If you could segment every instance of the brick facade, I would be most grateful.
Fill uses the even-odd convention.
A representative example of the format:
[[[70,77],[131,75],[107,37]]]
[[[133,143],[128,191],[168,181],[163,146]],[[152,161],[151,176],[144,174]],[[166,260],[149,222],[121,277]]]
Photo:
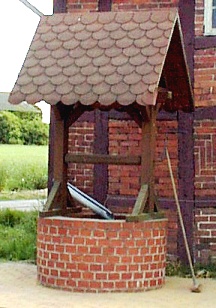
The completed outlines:
[[[216,70],[215,66],[216,56],[216,41],[214,37],[204,37],[204,0],[195,0],[195,39],[194,62],[194,92],[196,109],[195,112],[194,135],[195,175],[195,204],[196,204],[194,221],[195,223],[194,227],[195,233],[194,241],[195,261],[203,263],[215,262],[215,238],[216,222],[215,218],[216,202],[216,120],[215,122],[216,114]]]
[[[103,220],[89,219],[57,218],[40,218],[38,224],[38,279],[40,283],[46,286],[77,292],[134,292],[155,289],[160,287],[164,284],[165,280],[166,248],[166,219],[152,220],[141,222],[125,222],[125,220],[109,221]]]
[[[196,262],[203,263],[207,263],[207,264],[212,262],[215,263],[216,259],[216,210],[215,208],[207,207],[209,208],[196,209],[195,214],[195,223],[196,227],[195,232],[195,239],[194,243],[195,253],[195,258]]]
[[[196,166],[195,164],[195,189],[196,197],[199,198],[215,196],[216,192],[216,154],[215,156],[216,150],[216,120],[196,120],[194,126],[194,131],[195,145],[194,149]]]
[[[191,66],[194,79],[194,95],[196,108],[194,114],[194,135],[190,137],[195,141],[193,150],[194,156],[194,172],[194,199],[186,200],[182,192],[180,201],[187,207],[191,207],[194,214],[194,218],[190,225],[194,226],[194,230],[190,227],[190,235],[194,240],[193,244],[195,261],[204,262],[210,261],[215,254],[214,234],[216,226],[214,219],[210,221],[215,214],[216,202],[216,125],[216,121],[212,115],[216,115],[216,70],[215,66],[216,54],[216,43],[212,45],[212,37],[210,47],[197,43],[199,38],[204,38],[203,32],[204,26],[204,0],[195,0],[194,31],[195,37],[191,41],[194,45],[193,55],[189,55],[194,61]],[[179,141],[179,136],[186,132],[178,132],[178,124],[176,119],[168,121],[158,120],[158,128],[156,158],[156,187],[162,209],[166,211],[169,220],[168,229],[168,253],[172,255],[178,255],[178,243],[179,229],[172,189],[166,162],[163,155],[164,140],[168,135],[168,146],[174,170],[175,178],[179,177]],[[109,119],[109,153],[125,153],[138,154],[140,150],[141,131],[134,122]],[[108,197],[120,195],[130,197],[136,197],[139,187],[139,167],[123,167],[109,166],[108,172],[109,176]],[[70,131],[70,151],[92,152],[94,145],[94,124],[77,122]],[[149,0],[112,0],[112,10],[116,11],[123,10],[139,10],[151,7],[181,7],[182,12],[181,16],[182,20],[185,14],[184,5],[188,5],[187,1]],[[93,194],[93,185],[94,171],[92,166],[75,166],[70,166],[68,177],[88,193]],[[98,1],[67,0],[67,12],[98,11]],[[199,223],[207,211],[212,231],[208,231],[207,225]],[[83,140],[79,133],[84,129],[89,139]],[[80,140],[80,144],[74,144],[75,140]],[[187,25],[183,24],[183,29],[187,29]],[[181,185],[189,185],[186,183],[181,183]],[[207,240],[204,235],[208,233]],[[204,108],[204,113],[199,111]],[[204,241],[209,242],[204,245]]]

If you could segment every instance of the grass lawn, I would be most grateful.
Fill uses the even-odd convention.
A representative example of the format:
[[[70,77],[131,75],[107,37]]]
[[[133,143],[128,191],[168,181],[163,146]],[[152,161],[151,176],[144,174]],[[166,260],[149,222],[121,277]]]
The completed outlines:
[[[32,193],[35,194],[35,192],[40,190],[45,194],[44,190],[47,186],[48,155],[48,146],[38,146],[32,145],[28,146],[24,145],[6,145],[0,144],[0,199],[7,200],[21,198],[20,194],[23,195],[23,194],[27,196],[27,199],[31,198]],[[30,191],[35,191],[31,193]]]
[[[23,162],[23,160],[27,163],[29,163],[35,161],[36,163],[41,161],[41,159],[45,161],[44,162],[48,163],[48,146],[24,145],[16,145],[0,144],[0,164],[3,163],[5,164],[10,163],[14,163]]]

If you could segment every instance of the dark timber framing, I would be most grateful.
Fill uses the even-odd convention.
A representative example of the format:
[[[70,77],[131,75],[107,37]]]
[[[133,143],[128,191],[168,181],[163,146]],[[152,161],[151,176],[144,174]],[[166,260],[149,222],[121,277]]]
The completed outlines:
[[[194,154],[193,131],[193,113],[188,113],[178,112],[178,155],[179,163],[178,167],[179,179],[179,199],[184,201],[180,203],[185,225],[186,233],[188,237],[190,251],[193,252],[193,228],[194,194]],[[194,49],[194,29],[195,7],[195,1],[181,0],[179,2],[179,11],[183,33],[186,53],[192,84],[194,79],[194,67],[193,63]],[[183,237],[180,226],[178,227],[178,256],[183,263],[188,263],[186,255]]]
[[[66,13],[67,11],[67,0],[54,0],[54,2],[53,9],[54,13]]]
[[[99,154],[108,154],[109,139],[108,134],[109,136],[108,127],[108,112],[103,112],[99,110],[95,110],[95,122],[94,145],[94,153]],[[94,198],[100,202],[104,203],[106,199],[108,191],[108,166],[104,165],[94,164],[94,174],[93,179],[94,177],[93,190]],[[100,12],[107,11],[111,11],[112,4],[112,0],[98,0],[98,9]]]

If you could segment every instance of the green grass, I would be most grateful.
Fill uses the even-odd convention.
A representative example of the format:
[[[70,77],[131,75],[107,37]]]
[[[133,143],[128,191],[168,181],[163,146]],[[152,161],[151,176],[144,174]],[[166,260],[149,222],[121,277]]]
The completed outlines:
[[[20,260],[30,260],[35,262],[36,258],[36,227],[38,214],[36,211],[30,212],[24,212],[13,210],[6,209],[0,211],[0,260],[11,260],[15,261]]]
[[[9,145],[4,145],[0,144],[0,192],[9,191],[32,190],[37,190],[46,188],[47,184],[48,153],[48,146],[41,146]]]

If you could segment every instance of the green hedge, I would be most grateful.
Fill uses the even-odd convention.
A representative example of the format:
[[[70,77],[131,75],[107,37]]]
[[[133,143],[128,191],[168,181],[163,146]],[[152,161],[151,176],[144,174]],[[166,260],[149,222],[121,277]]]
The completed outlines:
[[[28,113],[18,112],[2,111],[0,114],[0,143],[5,144],[16,144],[33,145],[31,144],[40,145],[47,145],[48,143],[49,129],[49,125],[43,123],[41,118],[41,114],[29,112]]]

